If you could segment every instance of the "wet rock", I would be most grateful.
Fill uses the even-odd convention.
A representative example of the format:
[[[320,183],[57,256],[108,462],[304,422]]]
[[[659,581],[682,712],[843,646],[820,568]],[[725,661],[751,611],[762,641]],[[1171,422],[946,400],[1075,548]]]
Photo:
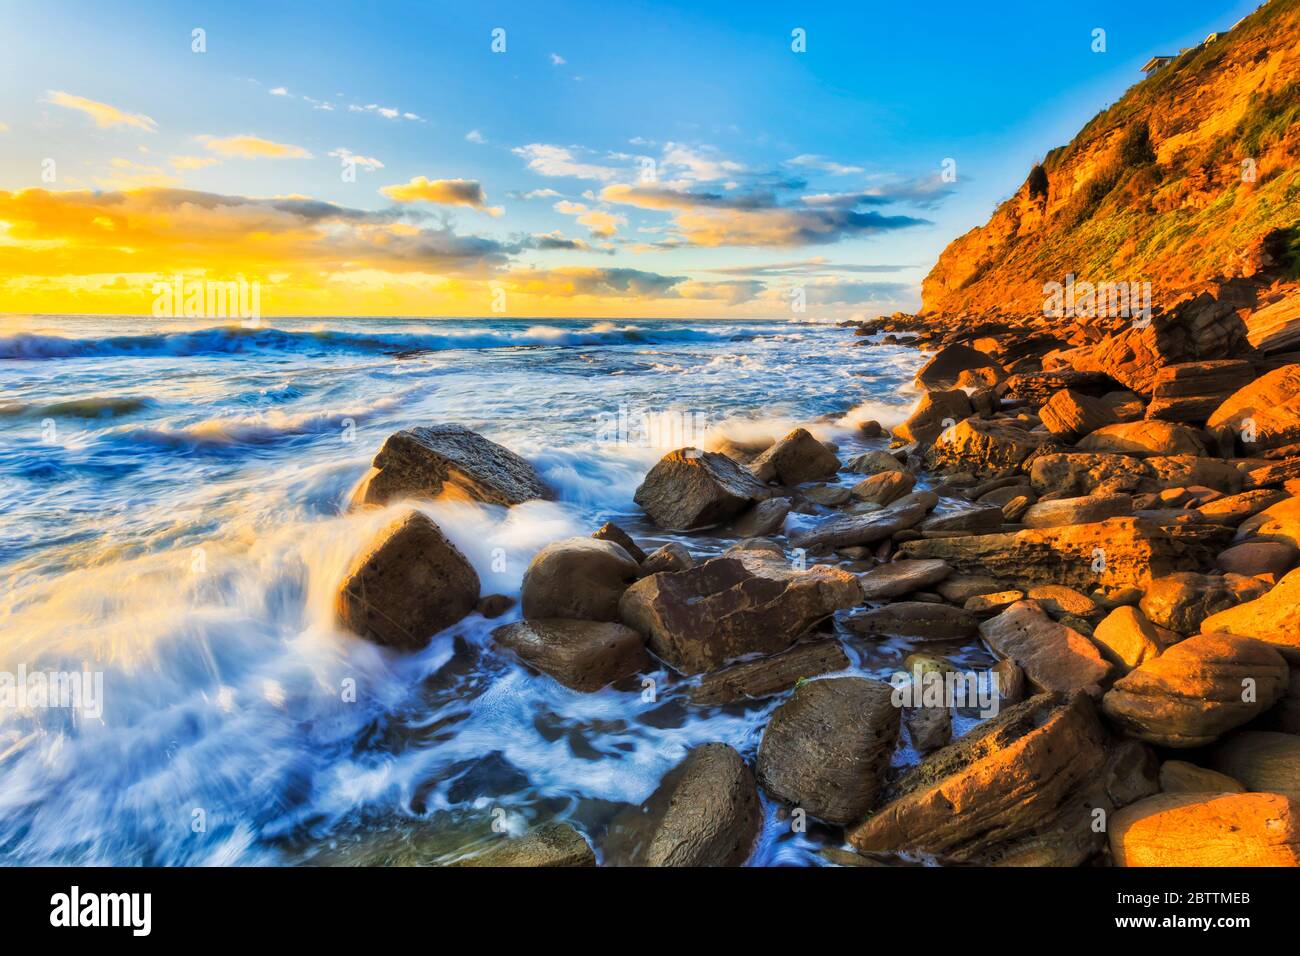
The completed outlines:
[[[1300,442],[1300,364],[1292,364],[1273,370],[1240,389],[1223,402],[1207,420],[1207,430],[1235,435],[1248,454],[1256,455],[1268,450]]]
[[[848,487],[840,486],[819,485],[805,489],[800,492],[804,499],[818,505],[826,507],[835,507],[843,504],[851,499],[851,491]]]
[[[516,605],[516,600],[510,596],[499,594],[493,594],[482,597],[476,607],[477,612],[487,619],[496,619]]]
[[[1044,433],[1031,432],[1002,420],[984,420],[971,418],[958,423],[940,434],[925,453],[924,461],[927,468],[937,471],[966,471],[978,476],[998,475],[1014,471],[1048,439]]]
[[[643,637],[637,632],[619,623],[584,620],[538,619],[513,623],[495,629],[491,634],[497,643],[515,652],[526,664],[551,676],[566,686],[582,692],[592,692],[647,668],[650,662],[645,650]]]
[[[944,515],[931,516],[920,523],[920,530],[928,532],[959,532],[975,534],[1000,530],[1003,519],[1001,507],[979,507]]]
[[[639,565],[620,546],[610,541],[584,537],[573,537],[548,544],[535,555],[525,572],[522,585],[522,608],[525,618],[558,618],[603,621],[618,621],[618,602],[624,591],[638,577]]]
[[[470,867],[583,867],[596,865],[595,855],[584,837],[569,824],[551,823],[537,828],[518,838],[507,838],[485,853],[456,862],[453,866]]]
[[[770,795],[827,822],[843,824],[859,819],[874,801],[898,738],[900,714],[892,702],[893,688],[882,682],[850,676],[808,681],[796,687],[793,696],[773,713],[763,733],[757,761],[758,780]]]
[[[639,570],[639,576],[643,577],[662,572],[673,572],[687,570],[695,566],[695,560],[681,544],[671,543],[663,546],[653,552],[643,561]]]
[[[353,505],[383,505],[402,498],[437,498],[444,495],[502,505],[513,505],[530,500],[550,497],[549,491],[533,467],[513,452],[460,425],[445,424],[398,431],[388,438],[372,462],[372,469],[353,495]]]
[[[801,680],[848,668],[850,662],[837,640],[819,640],[797,644],[788,650],[766,657],[733,665],[705,676],[689,695],[692,703],[699,705],[722,705],[743,700],[759,699],[786,691]]]
[[[980,637],[999,659],[1011,659],[1023,670],[1031,688],[1038,692],[1085,690],[1095,694],[1111,669],[1092,642],[1083,634],[1053,619],[1033,600],[1025,600],[1015,604],[999,615],[979,625]]]
[[[757,502],[745,511],[731,526],[731,530],[742,537],[760,537],[780,533],[791,508],[791,498],[772,498]]]
[[[904,719],[913,748],[920,754],[926,754],[945,746],[952,741],[952,716],[950,710],[945,707],[933,706],[907,707],[904,711]]]
[[[922,397],[908,419],[893,429],[894,437],[905,442],[930,443],[945,429],[970,416],[973,412],[971,402],[966,392],[959,388],[948,391],[927,391]]]
[[[1199,632],[1206,617],[1261,595],[1264,585],[1244,589],[1234,586],[1222,576],[1208,575],[1191,572],[1180,572],[1155,579],[1147,587],[1139,606],[1146,617],[1155,624],[1182,634],[1193,634]]]
[[[696,867],[741,865],[748,859],[761,825],[762,813],[753,776],[738,753],[726,744],[712,743],[693,748],[682,762],[670,772],[643,806],[615,818],[604,846],[607,865]]]
[[[866,475],[873,475],[883,471],[906,471],[905,467],[893,454],[883,451],[870,451],[857,456],[850,460],[848,470]]]
[[[714,558],[683,572],[659,574],[640,580],[625,591],[619,607],[622,621],[647,636],[648,646],[656,655],[680,673],[695,674],[713,670],[734,659],[750,653],[770,654],[786,649],[814,625],[839,609],[853,606],[862,600],[857,578],[849,572],[818,565],[801,572],[792,569],[780,557],[769,552],[742,552],[733,557]]]
[[[1102,712],[1127,734],[1152,744],[1185,749],[1204,745],[1266,711],[1284,691],[1288,676],[1285,662],[1278,653],[1261,642],[1225,634],[1205,633],[1181,641],[1118,680],[1102,700]]]
[[[1300,866],[1300,806],[1280,794],[1254,794],[1161,793],[1147,798],[1119,811],[1110,819],[1108,833],[1112,857],[1117,866],[1182,866],[1187,867]]]
[[[1245,792],[1246,788],[1238,781],[1227,775],[1181,760],[1167,760],[1160,765],[1159,776],[1160,787],[1163,792],[1174,794],[1201,793],[1224,793]]]
[[[1216,566],[1223,571],[1247,576],[1272,575],[1279,578],[1294,567],[1300,558],[1300,550],[1289,544],[1278,542],[1247,542],[1230,548],[1220,554],[1216,560]]]
[[[1072,441],[1115,422],[1117,417],[1111,407],[1100,400],[1069,389],[1062,389],[1054,394],[1039,410],[1041,421],[1053,438],[1062,441]]]
[[[399,650],[418,650],[428,645],[433,636],[476,610],[480,591],[479,576],[463,553],[444,535],[435,523],[421,512],[412,510],[386,524],[352,561],[336,596],[335,609],[340,626],[373,642]]]
[[[888,636],[908,637],[919,640],[963,640],[974,636],[978,625],[974,615],[960,608],[920,601],[894,602],[881,608],[854,612],[842,621],[848,629],[860,635],[873,637]]]
[[[1113,664],[1119,673],[1124,674],[1158,656],[1165,647],[1159,631],[1138,609],[1128,606],[1121,606],[1114,609],[1094,629],[1092,638],[1104,658]]]
[[[1270,731],[1242,731],[1219,742],[1211,752],[1210,763],[1215,770],[1239,781],[1250,791],[1279,793],[1300,802],[1300,736]]]
[[[627,532],[617,525],[611,522],[607,522],[591,535],[594,539],[609,541],[623,548],[634,561],[641,563],[646,559],[646,553],[636,543]]]
[[[1202,628],[1207,631],[1215,631],[1259,639],[1275,649],[1294,665],[1300,665],[1300,568],[1290,572],[1263,596],[1212,615],[1203,621]]]
[[[885,471],[866,478],[854,485],[850,492],[852,497],[862,501],[869,501],[883,506],[888,505],[911,492],[915,484],[916,478],[908,472]]]
[[[776,480],[782,485],[793,486],[806,482],[823,480],[833,477],[840,468],[839,459],[805,429],[797,428],[778,441],[750,463],[749,470],[762,481]]]
[[[859,577],[865,600],[878,601],[896,597],[929,587],[941,581],[951,573],[951,567],[942,561],[934,560],[896,561],[874,568]]]
[[[985,354],[968,346],[958,344],[943,348],[928,361],[916,375],[915,380],[916,386],[931,390],[954,388],[961,373],[968,370],[988,368],[1000,371],[999,365]]]
[[[990,671],[995,680],[999,695],[1003,701],[1009,704],[1015,704],[1020,702],[1025,698],[1027,679],[1023,670],[1015,661],[1009,658],[1004,658],[996,663]]]
[[[724,455],[687,448],[671,452],[652,468],[634,495],[634,499],[659,527],[671,530],[686,530],[706,527],[724,522],[740,513],[753,503],[770,497],[769,491],[751,472]]]
[[[927,510],[920,503],[906,504],[899,503],[870,513],[842,515],[822,521],[790,536],[791,546],[811,552],[849,546],[869,544],[888,538],[896,532],[914,526],[924,518]]]

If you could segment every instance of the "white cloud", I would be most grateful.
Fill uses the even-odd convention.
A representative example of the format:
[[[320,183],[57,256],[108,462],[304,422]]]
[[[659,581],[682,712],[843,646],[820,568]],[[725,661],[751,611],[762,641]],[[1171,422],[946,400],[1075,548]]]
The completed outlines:
[[[865,171],[862,167],[851,165],[845,165],[815,154],[802,154],[787,161],[787,165],[797,166],[825,172],[835,175],[843,175],[861,173]]]
[[[571,148],[535,143],[515,148],[513,152],[527,160],[527,167],[535,172],[545,176],[570,177],[608,182],[618,177],[621,171],[617,168],[582,162],[575,157]]]
[[[669,142],[664,145],[662,163],[671,172],[671,177],[694,181],[710,181],[723,179],[733,174],[744,170],[743,165],[711,155],[716,151],[709,147],[695,148],[676,143]]]
[[[550,60],[554,66],[564,65],[567,61],[563,57],[556,53],[552,52],[550,55]]]
[[[285,87],[281,86],[269,90],[270,95],[285,97],[291,96]]]
[[[486,139],[480,131],[476,129],[472,129],[465,136],[465,140],[473,143],[480,144],[486,143]]]
[[[369,171],[384,168],[384,164],[378,159],[357,154],[345,147],[340,147],[328,153],[329,156],[338,158],[343,163],[352,163]]]

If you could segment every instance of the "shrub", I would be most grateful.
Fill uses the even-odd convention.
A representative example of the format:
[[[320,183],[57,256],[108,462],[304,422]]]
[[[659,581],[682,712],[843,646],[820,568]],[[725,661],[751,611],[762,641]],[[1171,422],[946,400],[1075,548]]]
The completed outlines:
[[[1034,198],[1046,198],[1048,194],[1049,182],[1045,169],[1040,163],[1032,168],[1027,181],[1029,197]]]
[[[1155,162],[1156,157],[1150,141],[1149,125],[1144,121],[1130,126],[1126,129],[1120,145],[1120,161],[1123,166],[1129,168],[1135,168]]]

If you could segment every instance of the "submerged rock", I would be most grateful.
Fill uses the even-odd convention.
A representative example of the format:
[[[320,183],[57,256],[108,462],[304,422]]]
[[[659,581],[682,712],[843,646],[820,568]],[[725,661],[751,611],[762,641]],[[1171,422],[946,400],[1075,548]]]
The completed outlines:
[[[764,698],[788,690],[801,680],[848,668],[850,663],[838,641],[829,639],[797,644],[786,651],[766,657],[733,665],[706,675],[690,693],[691,702],[698,705],[721,705],[743,700]]]
[[[505,838],[496,846],[481,854],[458,861],[451,865],[461,867],[583,867],[596,865],[595,855],[583,835],[570,825],[563,823],[554,823],[541,826],[517,838]]]
[[[634,499],[658,526],[670,530],[687,530],[706,527],[724,522],[737,515],[753,503],[770,497],[770,492],[751,472],[725,455],[685,448],[667,454],[652,468],[634,495]]]

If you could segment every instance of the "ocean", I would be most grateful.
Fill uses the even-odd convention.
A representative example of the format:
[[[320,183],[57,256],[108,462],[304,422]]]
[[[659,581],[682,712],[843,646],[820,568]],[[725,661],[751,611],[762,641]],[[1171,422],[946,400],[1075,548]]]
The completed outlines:
[[[880,345],[858,349],[849,330],[809,321],[263,320],[257,328],[121,317],[0,318],[0,573],[0,674],[75,672],[103,679],[98,711],[19,705],[0,707],[0,858],[12,864],[214,865],[444,861],[549,820],[569,820],[595,839],[616,810],[643,801],[693,744],[724,740],[752,761],[767,716],[780,699],[704,709],[683,702],[684,681],[659,666],[654,695],[613,688],[583,695],[525,668],[490,641],[491,628],[518,618],[518,607],[494,622],[472,615],[413,656],[386,652],[336,629],[331,602],[347,561],[385,519],[384,512],[347,513],[344,504],[386,436],[404,427],[445,422],[465,424],[528,458],[556,492],[556,500],[505,508],[451,500],[419,504],[474,562],[486,593],[517,595],[526,563],[541,546],[614,520],[649,549],[677,539],[698,555],[718,554],[730,541],[707,532],[675,537],[649,526],[631,498],[646,471],[669,449],[715,437],[778,436],[799,423],[841,444],[841,458],[883,442],[863,440],[855,426],[868,418],[896,425],[916,399],[910,381],[922,358],[913,350]],[[819,863],[818,849],[840,842],[831,829],[793,832],[779,807],[764,798],[766,823],[751,865]],[[856,672],[885,677],[911,648],[845,637]],[[787,529],[816,518],[792,513]]]

